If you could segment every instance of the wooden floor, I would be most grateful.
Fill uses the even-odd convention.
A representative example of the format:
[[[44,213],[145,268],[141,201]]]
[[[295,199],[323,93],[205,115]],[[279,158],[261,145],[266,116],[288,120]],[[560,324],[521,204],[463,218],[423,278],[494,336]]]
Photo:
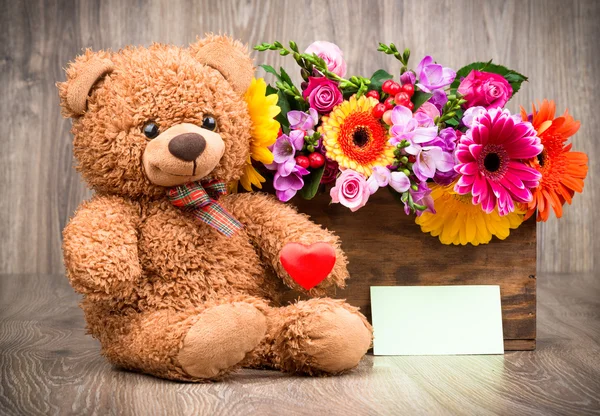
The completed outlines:
[[[85,333],[82,313],[77,306],[78,299],[62,275],[0,275],[0,415],[92,414],[153,415],[169,414],[210,415],[330,414],[351,415],[461,414],[472,415],[500,414],[513,415],[532,415],[600,414],[600,275],[543,275],[538,277],[538,350],[531,352],[515,352],[500,356],[382,357],[368,356],[355,371],[337,378],[307,378],[266,371],[244,370],[217,384],[189,384],[170,382],[113,368],[100,356],[98,343]]]

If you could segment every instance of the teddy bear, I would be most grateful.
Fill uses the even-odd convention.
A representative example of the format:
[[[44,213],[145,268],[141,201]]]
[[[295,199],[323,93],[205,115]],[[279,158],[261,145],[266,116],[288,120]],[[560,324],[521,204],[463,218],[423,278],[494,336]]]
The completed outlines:
[[[358,309],[341,300],[324,297],[333,290],[344,287],[348,275],[347,262],[338,237],[273,197],[261,192],[227,193],[226,185],[239,180],[249,159],[251,120],[243,96],[256,72],[246,46],[230,37],[209,34],[186,47],[156,44],[146,47],[127,47],[117,52],[87,50],[68,65],[66,82],[57,83],[63,116],[72,119],[73,151],[79,172],[96,195],[81,204],[63,231],[63,254],[68,278],[75,291],[83,295],[81,303],[89,333],[100,342],[103,355],[115,366],[168,379],[199,382],[219,380],[241,367],[272,369],[308,375],[333,375],[355,368],[370,347],[373,329]],[[319,284],[307,291],[297,283],[283,266],[281,253],[292,244],[310,245],[316,243],[330,247],[335,259],[330,272]],[[304,300],[286,304],[280,299],[291,289],[305,294]]]

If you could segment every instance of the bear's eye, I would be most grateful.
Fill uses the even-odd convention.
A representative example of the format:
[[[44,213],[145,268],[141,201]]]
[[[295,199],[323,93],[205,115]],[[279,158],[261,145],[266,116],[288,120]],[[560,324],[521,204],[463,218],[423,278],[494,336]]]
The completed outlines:
[[[156,123],[152,121],[149,121],[144,124],[142,131],[143,130],[144,135],[148,138],[152,139],[158,136],[160,132],[159,127]]]
[[[202,128],[212,131],[216,130],[217,126],[217,123],[213,116],[205,116],[203,120]]]

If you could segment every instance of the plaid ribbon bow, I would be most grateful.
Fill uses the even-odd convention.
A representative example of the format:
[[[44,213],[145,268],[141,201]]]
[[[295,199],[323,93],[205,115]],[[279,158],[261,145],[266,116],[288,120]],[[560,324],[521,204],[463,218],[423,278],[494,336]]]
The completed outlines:
[[[197,181],[171,188],[167,191],[167,195],[171,203],[175,206],[186,210],[192,213],[194,217],[214,228],[227,237],[231,237],[238,231],[243,228],[243,225],[216,201],[222,195],[227,194],[225,181],[215,180],[214,181],[204,182]]]

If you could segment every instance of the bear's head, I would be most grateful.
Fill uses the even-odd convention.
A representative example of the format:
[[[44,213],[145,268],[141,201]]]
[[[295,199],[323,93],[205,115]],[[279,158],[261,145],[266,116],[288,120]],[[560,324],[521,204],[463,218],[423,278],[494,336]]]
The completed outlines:
[[[147,47],[129,47],[114,53],[106,51],[94,52],[88,50],[67,67],[67,81],[58,84],[63,116],[72,118],[74,139],[73,151],[78,163],[78,169],[91,187],[99,192],[122,195],[132,198],[165,196],[165,188],[199,180],[218,179],[227,182],[238,180],[249,157],[250,147],[251,121],[243,96],[253,77],[254,67],[246,48],[239,42],[223,36],[209,35],[186,48],[157,44]]]

